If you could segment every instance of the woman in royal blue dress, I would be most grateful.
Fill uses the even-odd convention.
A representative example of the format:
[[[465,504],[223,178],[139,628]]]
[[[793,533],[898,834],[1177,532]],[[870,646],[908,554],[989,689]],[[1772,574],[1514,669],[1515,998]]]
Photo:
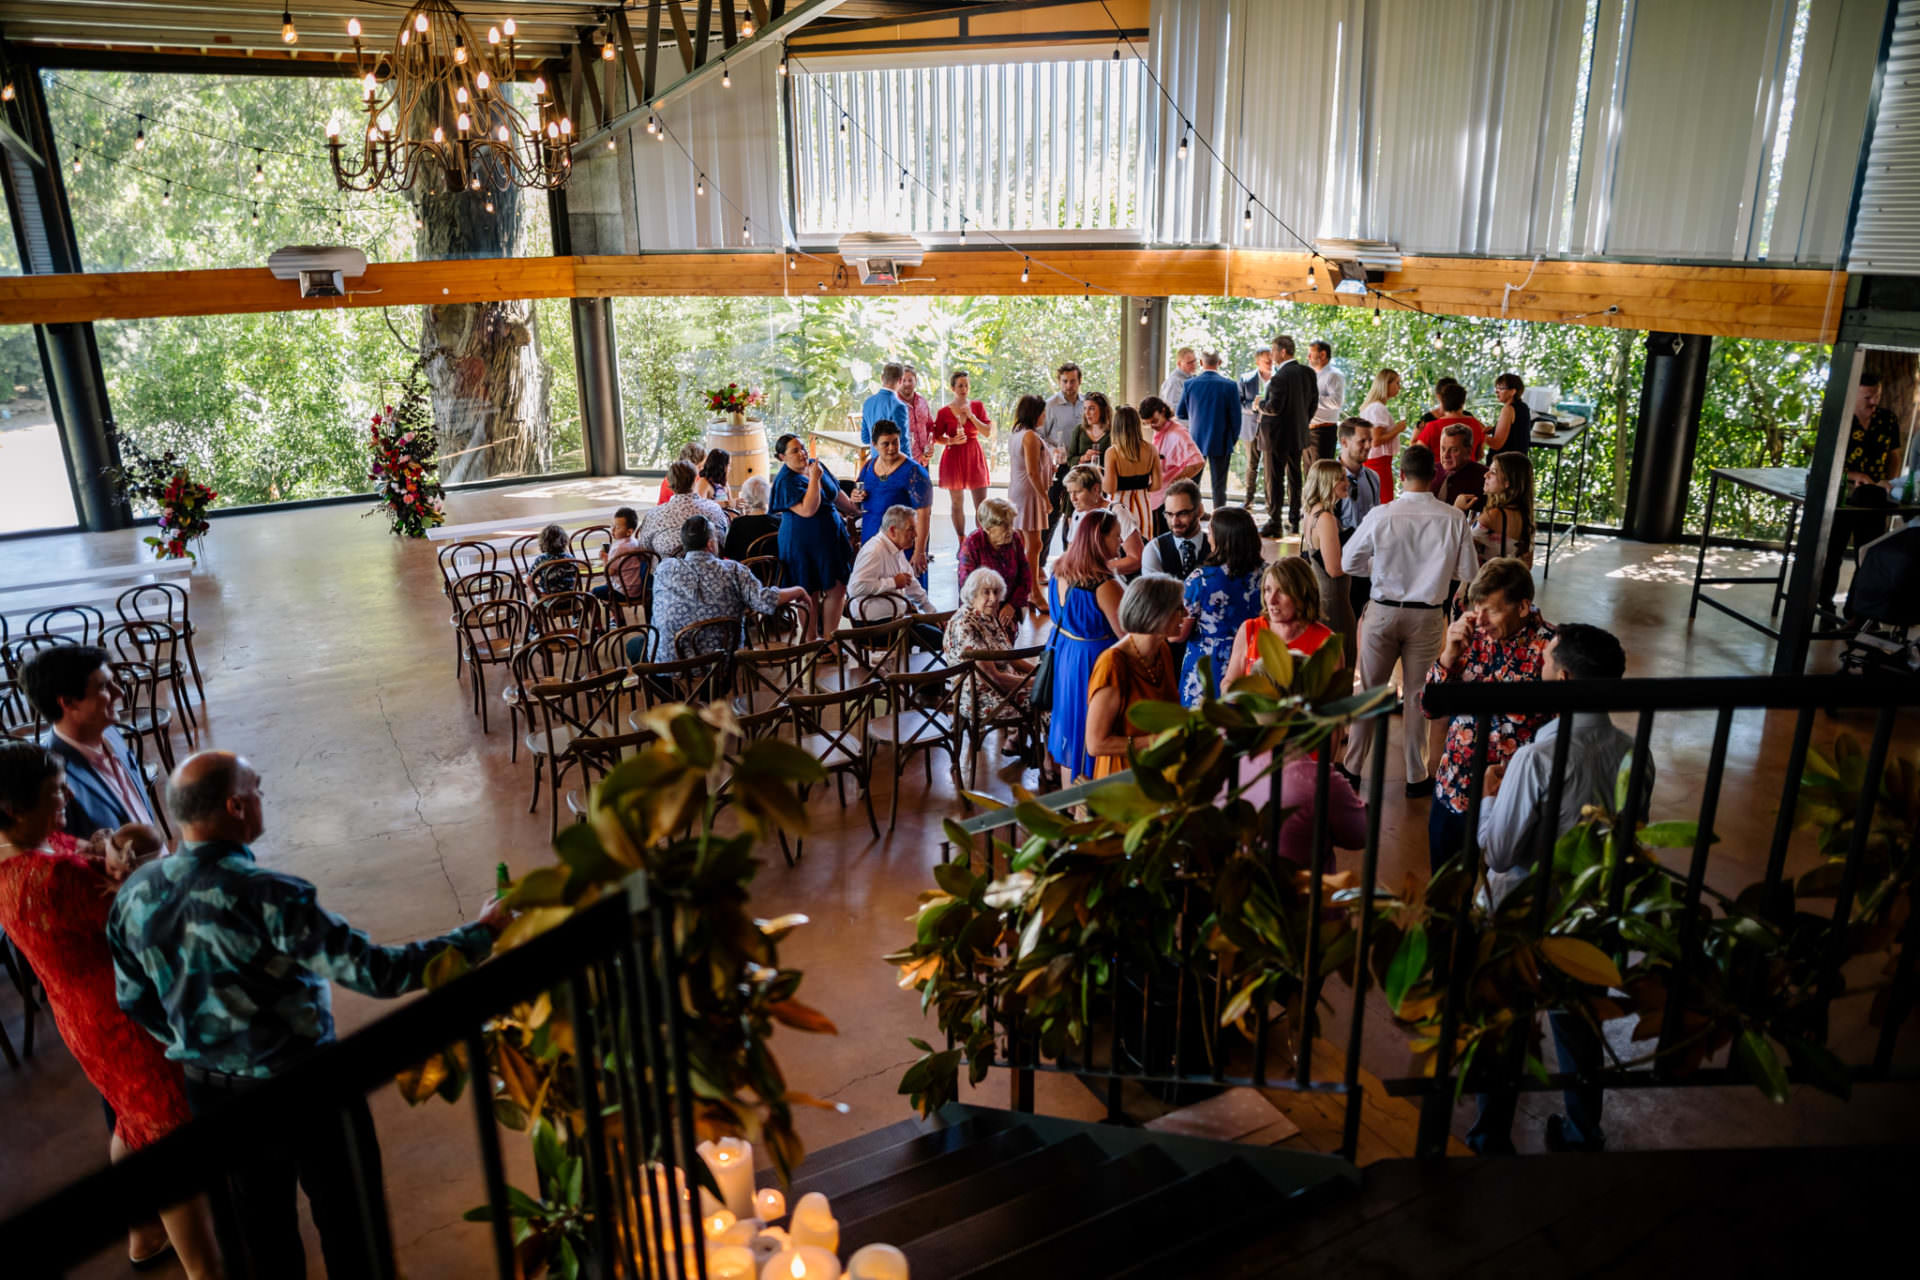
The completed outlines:
[[[916,511],[915,544],[910,558],[924,587],[925,583],[933,486],[929,473],[905,453],[897,424],[884,419],[874,424],[872,431],[873,454],[857,480],[863,492],[858,495],[862,513],[862,541],[881,536],[882,519],[890,506],[903,505]]]
[[[1217,696],[1233,650],[1235,637],[1246,622],[1260,615],[1263,608],[1260,584],[1263,566],[1262,545],[1252,516],[1242,507],[1221,507],[1214,511],[1210,526],[1211,555],[1186,578],[1183,595],[1192,624],[1187,638],[1180,682],[1180,698],[1183,706],[1196,707],[1203,696]],[[1203,682],[1198,664],[1202,657],[1209,659],[1210,679]]]
[[[776,441],[776,452],[783,464],[773,478],[769,514],[784,514],[779,525],[778,552],[787,585],[803,587],[814,599],[813,617],[820,637],[830,637],[839,627],[853,557],[843,517],[859,511],[820,462],[809,458],[803,439],[788,433]]]
[[[1052,635],[1054,688],[1048,741],[1049,755],[1070,775],[1092,777],[1095,763],[1085,747],[1088,702],[1093,669],[1102,654],[1124,633],[1118,617],[1123,591],[1108,565],[1121,554],[1121,523],[1111,510],[1102,509],[1085,514],[1067,551],[1056,561],[1048,589],[1054,623]]]

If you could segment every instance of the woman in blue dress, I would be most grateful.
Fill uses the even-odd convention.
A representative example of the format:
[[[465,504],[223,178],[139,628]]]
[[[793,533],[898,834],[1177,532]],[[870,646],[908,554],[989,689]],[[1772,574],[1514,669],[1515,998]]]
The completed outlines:
[[[1111,510],[1090,511],[1082,520],[1067,551],[1055,563],[1048,589],[1054,624],[1052,635],[1054,688],[1048,741],[1049,755],[1070,775],[1092,777],[1095,762],[1084,748],[1091,676],[1097,660],[1124,632],[1118,621],[1123,591],[1108,565],[1121,554],[1121,524]]]
[[[814,599],[813,616],[819,637],[830,637],[839,627],[852,560],[843,513],[850,515],[858,510],[821,463],[809,458],[803,439],[788,433],[777,440],[776,451],[783,464],[773,479],[768,514],[785,513],[779,525],[778,552],[787,585],[805,588]]]
[[[857,480],[864,493],[860,496],[863,541],[880,536],[883,517],[890,506],[903,505],[916,511],[916,541],[910,558],[924,588],[925,584],[933,485],[928,471],[905,454],[898,426],[883,419],[872,427],[873,455]]]
[[[1181,700],[1186,707],[1196,706],[1203,696],[1217,696],[1221,679],[1227,670],[1236,635],[1247,621],[1263,612],[1260,582],[1263,566],[1262,543],[1252,516],[1242,507],[1220,507],[1212,515],[1210,530],[1211,555],[1185,579],[1184,598],[1191,621],[1180,680]],[[1203,682],[1198,664],[1203,656],[1210,661],[1210,678]]]

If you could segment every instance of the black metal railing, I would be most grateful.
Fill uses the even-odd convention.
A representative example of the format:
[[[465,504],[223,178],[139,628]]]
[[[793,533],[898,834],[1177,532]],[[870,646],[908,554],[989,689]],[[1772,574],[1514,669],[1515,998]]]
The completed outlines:
[[[78,1181],[0,1224],[0,1251],[6,1275],[34,1279],[64,1275],[125,1234],[127,1225],[195,1193],[208,1192],[217,1221],[226,1212],[224,1182],[253,1135],[278,1131],[394,1083],[395,1076],[455,1044],[464,1046],[491,1230],[494,1272],[504,1280],[520,1275],[498,1114],[485,1029],[489,1021],[547,995],[572,1026],[579,1129],[563,1138],[581,1161],[580,1239],[569,1244],[587,1276],[664,1279],[707,1275],[697,1226],[674,1201],[676,1189],[697,1187],[693,1103],[668,905],[649,900],[644,876],[635,875],[624,893],[598,902],[559,926],[304,1059],[291,1069],[125,1159]],[[364,1179],[357,1188],[365,1220],[363,1262],[356,1277],[397,1277],[385,1200]],[[275,1280],[228,1250],[226,1274],[239,1280]]]
[[[1820,989],[1829,1000],[1839,990],[1854,906],[1896,729],[1920,704],[1920,680],[1829,677],[1666,679],[1428,686],[1425,706],[1440,716],[1472,716],[1476,724],[1463,858],[1466,868],[1480,868],[1478,829],[1490,728],[1499,716],[1561,717],[1546,794],[1531,829],[1532,936],[1543,937],[1554,892],[1569,887],[1553,870],[1561,814],[1596,798],[1566,793],[1574,714],[1631,714],[1634,749],[1623,802],[1614,818],[1617,858],[1629,858],[1651,803],[1655,717],[1677,713],[1712,713],[1714,727],[1704,769],[1687,794],[1698,798],[1695,836],[1684,868],[1659,867],[1679,888],[1683,940],[1670,975],[1660,1046],[1670,1050],[1690,1009],[1698,931],[1714,906],[1732,906],[1706,885],[1734,718],[1741,711],[1789,713],[1793,718],[1759,902],[1779,903],[1800,806],[1800,788],[1819,713],[1871,712],[1873,725],[1861,769],[1858,801],[1820,958]],[[1318,1010],[1310,994],[1288,1073],[1274,1074],[1273,1018],[1260,1008],[1250,1044],[1224,1042],[1218,1012],[1225,993],[1185,974],[1114,974],[1099,1036],[1089,1030],[1084,1051],[1044,1056],[1033,1043],[1002,1041],[998,1065],[1011,1066],[1011,1107],[1032,1108],[1034,1071],[1065,1071],[1104,1085],[1110,1112],[1117,1120],[1122,1082],[1132,1080],[1159,1087],[1239,1085],[1344,1094],[1343,1156],[1356,1156],[1361,1118],[1360,1072],[1377,924],[1374,911],[1359,911],[1347,1004],[1345,1059],[1338,1079],[1318,1080],[1313,1067]],[[1432,1074],[1380,1071],[1387,1094],[1422,1098],[1418,1148],[1422,1155],[1444,1154],[1460,1080],[1452,1056],[1476,932],[1471,911],[1434,934],[1443,1017]],[[1751,1078],[1739,1067],[1706,1065],[1677,1076],[1656,1054],[1651,1061],[1582,1075],[1527,1073],[1520,1062],[1474,1064],[1475,1089],[1558,1090],[1578,1084],[1609,1089],[1730,1084]],[[1914,1078],[1894,1066],[1895,1041],[1915,998],[1916,912],[1907,924],[1869,1061],[1845,1066],[1854,1082]],[[1375,732],[1365,800],[1369,817],[1358,888],[1337,896],[1339,902],[1380,902],[1381,804],[1388,735]],[[1317,761],[1307,919],[1320,919],[1325,905],[1324,869],[1333,864],[1327,813],[1332,753],[1322,750]],[[975,836],[993,833],[1021,844],[1013,809],[977,815],[961,825]],[[1063,813],[1116,777],[1040,797],[1042,806]],[[1309,994],[1326,989],[1314,947],[1305,949],[1302,986]],[[1270,847],[1277,849],[1282,806],[1268,808]],[[1609,880],[1616,912],[1625,876]],[[1211,904],[1197,903],[1182,919],[1198,920]],[[1406,732],[1424,732],[1420,719],[1409,716]],[[993,873],[992,841],[979,841]],[[1787,1078],[1803,1079],[1797,1061]]]

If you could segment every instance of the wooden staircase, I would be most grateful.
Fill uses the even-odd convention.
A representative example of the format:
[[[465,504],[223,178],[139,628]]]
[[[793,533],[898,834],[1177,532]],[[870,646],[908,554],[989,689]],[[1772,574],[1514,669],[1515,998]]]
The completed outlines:
[[[915,1280],[1206,1275],[1209,1263],[1244,1250],[1252,1239],[1285,1230],[1300,1214],[1358,1188],[1359,1171],[1338,1157],[1235,1144],[953,1104],[930,1121],[907,1120],[813,1154],[798,1170],[789,1200],[816,1190],[828,1196],[840,1225],[842,1257],[873,1241],[894,1244],[907,1254]]]

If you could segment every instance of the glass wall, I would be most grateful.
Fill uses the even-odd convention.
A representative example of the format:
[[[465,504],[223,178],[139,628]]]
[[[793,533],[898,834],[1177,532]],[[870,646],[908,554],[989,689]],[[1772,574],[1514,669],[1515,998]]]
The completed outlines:
[[[430,309],[420,308],[364,309],[99,322],[95,325],[110,398],[120,431],[150,453],[172,451],[219,494],[219,506],[259,504],[366,492],[366,429],[372,414],[399,397],[427,336],[437,356],[423,367],[441,435],[442,480],[450,483],[583,470],[584,466],[565,304],[506,302]]]
[[[0,533],[73,526],[77,521],[62,440],[53,415],[32,326],[0,326]],[[18,274],[17,261],[0,263],[0,274]],[[11,234],[6,236],[7,256],[14,255]]]
[[[972,397],[983,401],[995,423],[1007,421],[1020,394],[1050,394],[1053,368],[1070,359],[1083,365],[1088,389],[1111,389],[1118,384],[1120,300],[1108,298],[673,298],[614,298],[613,309],[629,468],[663,468],[717,416],[706,410],[706,393],[733,382],[767,394],[759,411],[771,436],[810,429],[857,433],[859,403],[876,385],[881,365],[891,360],[915,364],[921,391],[935,408],[944,402],[946,378],[956,369],[970,372]],[[1005,435],[997,432],[989,448],[996,475],[1005,473]]]

